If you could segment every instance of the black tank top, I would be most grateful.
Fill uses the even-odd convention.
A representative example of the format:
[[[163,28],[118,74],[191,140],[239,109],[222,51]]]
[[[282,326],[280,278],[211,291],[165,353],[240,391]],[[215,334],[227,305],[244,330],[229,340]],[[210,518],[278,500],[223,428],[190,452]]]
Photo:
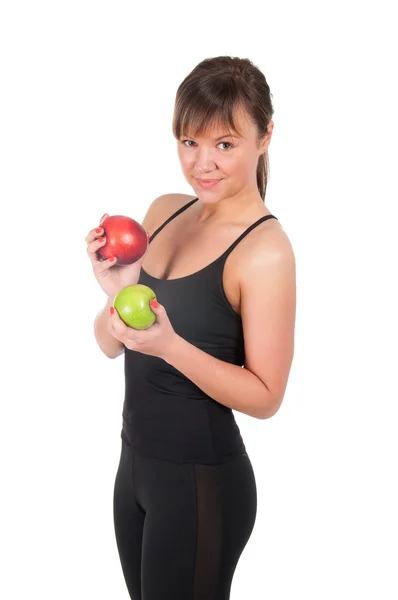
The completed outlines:
[[[125,348],[125,396],[122,414],[123,418],[122,439],[141,455],[182,463],[220,464],[245,451],[243,440],[231,409],[211,398],[182,373],[162,359]],[[138,283],[148,285],[155,293],[158,300],[165,308],[171,323],[176,333],[192,344],[214,357],[242,367],[245,359],[243,334],[241,317],[234,311],[225,294],[222,281],[224,265],[228,256],[238,243],[254,228],[265,220],[276,217],[268,215],[259,219],[245,230],[220,257],[202,269],[190,275],[170,280],[150,276],[142,267]],[[199,199],[195,198],[170,216],[153,234],[150,241],[174,218]]]

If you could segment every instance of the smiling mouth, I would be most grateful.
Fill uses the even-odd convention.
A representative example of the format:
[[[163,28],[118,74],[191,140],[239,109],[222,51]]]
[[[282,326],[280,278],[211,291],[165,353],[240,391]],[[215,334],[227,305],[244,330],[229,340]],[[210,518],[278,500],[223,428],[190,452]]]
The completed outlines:
[[[196,178],[197,180],[201,182],[205,182],[214,183],[221,180],[222,179],[208,179]]]
[[[200,179],[196,179],[198,185],[204,190],[211,190],[215,188],[221,180],[221,179],[211,179],[204,180]]]

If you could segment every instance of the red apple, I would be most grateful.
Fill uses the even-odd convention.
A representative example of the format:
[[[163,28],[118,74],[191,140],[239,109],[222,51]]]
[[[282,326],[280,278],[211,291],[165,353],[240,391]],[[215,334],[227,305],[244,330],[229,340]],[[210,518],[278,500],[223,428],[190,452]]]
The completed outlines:
[[[107,242],[98,251],[99,256],[103,259],[108,259],[114,256],[118,259],[116,264],[122,265],[126,265],[134,263],[142,257],[146,251],[148,243],[147,233],[140,223],[129,217],[120,215],[114,215],[108,217],[102,222],[101,226],[104,230],[104,236]]]

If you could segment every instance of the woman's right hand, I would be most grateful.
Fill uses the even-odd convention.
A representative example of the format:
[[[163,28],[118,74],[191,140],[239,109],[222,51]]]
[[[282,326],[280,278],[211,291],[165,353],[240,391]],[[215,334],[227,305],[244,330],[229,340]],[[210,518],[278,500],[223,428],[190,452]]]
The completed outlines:
[[[121,289],[129,285],[133,285],[138,282],[140,274],[141,266],[145,253],[141,258],[131,265],[117,265],[117,258],[102,260],[97,254],[98,249],[106,244],[106,240],[103,229],[100,224],[109,216],[106,212],[100,220],[99,227],[91,230],[87,235],[85,239],[87,246],[87,252],[91,262],[94,275],[102,289],[110,298],[114,298]]]

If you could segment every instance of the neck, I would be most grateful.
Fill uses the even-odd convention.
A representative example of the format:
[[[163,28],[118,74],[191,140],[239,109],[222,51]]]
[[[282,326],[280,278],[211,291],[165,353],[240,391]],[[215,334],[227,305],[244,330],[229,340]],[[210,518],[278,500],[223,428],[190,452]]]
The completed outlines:
[[[195,204],[197,212],[197,222],[199,225],[214,224],[218,224],[243,220],[251,215],[255,215],[260,212],[264,212],[265,205],[257,190],[255,194],[251,193],[241,194],[224,198],[213,203],[204,201],[199,198]]]

